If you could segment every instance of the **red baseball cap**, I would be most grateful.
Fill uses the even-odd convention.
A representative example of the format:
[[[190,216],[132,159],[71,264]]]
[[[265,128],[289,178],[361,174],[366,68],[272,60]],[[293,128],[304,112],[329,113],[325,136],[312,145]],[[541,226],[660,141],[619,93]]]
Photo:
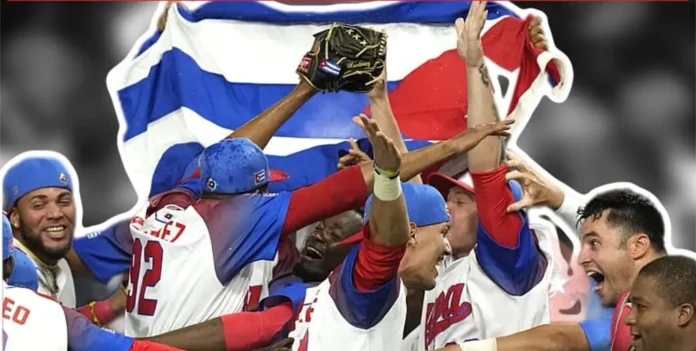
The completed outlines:
[[[437,189],[443,197],[443,198],[447,199],[448,194],[450,189],[455,186],[460,187],[475,196],[475,192],[473,186],[473,181],[471,177],[471,174],[467,171],[458,179],[453,178],[442,173],[434,173],[430,175],[427,181],[429,185],[430,185]]]

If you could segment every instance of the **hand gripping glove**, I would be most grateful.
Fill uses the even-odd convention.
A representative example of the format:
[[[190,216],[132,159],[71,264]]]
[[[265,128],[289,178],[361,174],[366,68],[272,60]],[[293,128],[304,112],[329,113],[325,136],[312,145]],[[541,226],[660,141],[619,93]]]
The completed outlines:
[[[314,35],[315,42],[312,50],[305,55],[297,69],[297,73],[317,90],[335,92],[339,90],[364,93],[371,91],[385,67],[386,53],[386,41],[387,37],[385,33],[358,26],[334,23],[330,28]]]

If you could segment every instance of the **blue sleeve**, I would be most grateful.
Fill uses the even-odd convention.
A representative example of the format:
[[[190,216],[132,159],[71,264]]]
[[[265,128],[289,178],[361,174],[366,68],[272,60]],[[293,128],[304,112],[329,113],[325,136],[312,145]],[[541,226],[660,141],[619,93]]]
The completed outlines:
[[[22,249],[16,246],[12,255],[14,263],[12,271],[7,281],[8,285],[23,287],[37,292],[39,283],[36,265],[31,260]]]
[[[379,323],[382,319],[395,303],[399,295],[400,285],[398,277],[395,277],[377,289],[371,291],[363,292],[358,291],[354,284],[352,274],[357,255],[361,245],[357,245],[351,249],[340,268],[330,277],[331,281],[331,286],[329,292],[339,311],[346,321],[354,327],[364,329],[368,329]]]
[[[580,321],[580,325],[590,346],[590,351],[609,351],[611,344],[611,326],[612,322],[611,317],[605,317],[600,319]]]
[[[72,247],[83,263],[95,276],[100,282],[105,283],[114,276],[122,273],[128,271],[131,262],[132,244],[132,237],[129,226],[131,221],[125,220],[117,223],[109,227],[102,231],[88,234],[87,236],[74,239]]]
[[[509,294],[513,296],[521,296],[525,294],[540,282],[544,275],[546,267],[544,263],[545,257],[540,253],[529,225],[527,216],[521,213],[522,223],[518,236],[518,247],[510,248],[498,244],[486,231],[479,222],[477,236],[476,257],[480,266],[490,279]]]
[[[104,351],[129,351],[133,343],[133,339],[117,333],[100,328],[93,324],[85,317],[81,314],[71,309],[63,307],[67,325],[68,337],[68,351],[91,351],[95,350]]]
[[[278,284],[274,285],[268,296],[259,303],[260,310],[265,310],[286,301],[290,301],[292,303],[293,311],[299,312],[303,305],[307,287],[304,283],[298,280],[296,280],[282,285]]]
[[[223,284],[228,283],[244,267],[253,262],[274,259],[277,251],[292,193],[287,192],[276,194],[254,194],[238,196],[223,200],[206,213],[199,212],[206,222],[210,234],[216,270],[219,280]]]

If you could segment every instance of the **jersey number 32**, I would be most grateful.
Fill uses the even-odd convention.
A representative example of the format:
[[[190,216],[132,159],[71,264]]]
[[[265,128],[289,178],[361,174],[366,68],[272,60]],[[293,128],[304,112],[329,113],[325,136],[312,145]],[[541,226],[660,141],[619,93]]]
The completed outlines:
[[[160,280],[162,271],[163,251],[160,242],[152,240],[142,241],[136,238],[133,242],[132,251],[132,260],[129,275],[131,285],[127,295],[126,310],[129,313],[133,313],[137,302],[137,314],[147,316],[154,316],[157,305],[157,300],[145,298],[145,294],[148,288],[155,287]],[[141,278],[141,266],[144,262],[147,268]]]

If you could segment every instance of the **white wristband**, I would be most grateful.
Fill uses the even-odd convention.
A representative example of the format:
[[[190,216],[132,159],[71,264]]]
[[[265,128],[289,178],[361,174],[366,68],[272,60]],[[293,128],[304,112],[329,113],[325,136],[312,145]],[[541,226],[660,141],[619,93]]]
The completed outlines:
[[[563,202],[559,208],[555,211],[558,216],[569,225],[573,228],[576,228],[577,221],[578,211],[583,205],[582,201],[567,193],[565,193]]]
[[[373,170],[374,177],[374,181],[373,190],[374,196],[383,201],[392,201],[397,199],[401,195],[402,191],[400,176],[393,179],[390,179],[385,176],[380,174]]]
[[[481,340],[465,342],[458,342],[457,344],[461,351],[497,351],[497,341],[496,337],[491,339]]]

